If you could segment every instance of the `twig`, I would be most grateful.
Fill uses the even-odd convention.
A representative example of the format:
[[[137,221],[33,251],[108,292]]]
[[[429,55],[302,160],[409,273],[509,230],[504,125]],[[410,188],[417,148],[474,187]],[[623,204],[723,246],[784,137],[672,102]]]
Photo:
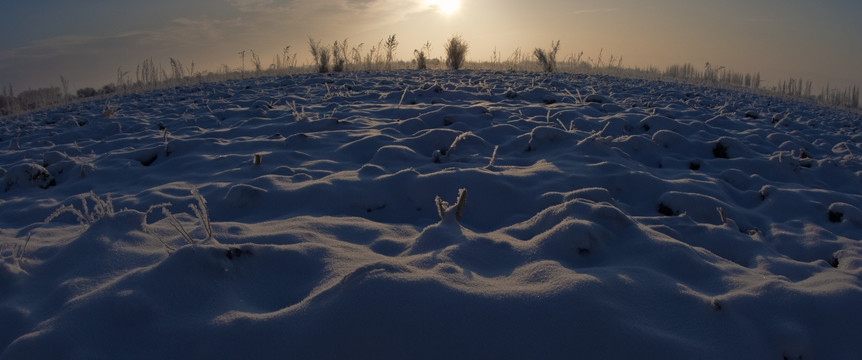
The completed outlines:
[[[488,165],[487,167],[491,167],[493,166],[496,159],[499,146],[500,145],[495,145],[493,152]]]
[[[459,194],[458,198],[456,202],[456,220],[460,220],[462,216],[462,212],[464,207],[466,203],[467,194],[467,190],[463,188],[459,190]]]
[[[194,244],[193,240],[189,234],[178,220],[166,207],[162,207],[162,212],[168,220],[170,225],[183,237],[188,244]]]
[[[397,108],[400,109],[401,106],[408,90],[409,89],[409,85],[407,88],[406,86],[399,101]]]
[[[32,236],[32,232],[30,232],[23,246],[19,252],[16,256],[16,261],[19,265],[18,264],[19,268],[22,260],[27,247],[30,241]]]

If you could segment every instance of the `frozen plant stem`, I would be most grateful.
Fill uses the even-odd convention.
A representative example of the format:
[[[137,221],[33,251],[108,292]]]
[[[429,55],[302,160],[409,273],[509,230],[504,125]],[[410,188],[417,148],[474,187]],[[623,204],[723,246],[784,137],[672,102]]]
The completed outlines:
[[[63,213],[68,212],[73,214],[82,225],[90,225],[107,216],[113,216],[115,212],[110,194],[106,196],[105,200],[100,199],[92,190],[87,195],[81,198],[81,210],[76,209],[73,205],[61,206],[45,219],[45,223],[50,222]],[[85,198],[89,197],[93,203],[93,208],[92,213]]]
[[[500,145],[495,145],[491,158],[489,162],[488,167],[492,167],[493,166],[496,159],[499,146]]]
[[[441,217],[441,221],[445,221],[447,215],[451,213],[454,209],[455,214],[455,218],[460,221],[466,202],[467,194],[467,190],[462,188],[459,191],[458,197],[454,206],[450,206],[448,202],[442,200],[441,196],[436,196],[435,200],[437,207],[439,216]]]
[[[448,202],[442,200],[442,199],[439,195],[435,197],[435,202],[437,206],[438,212],[439,217],[440,215],[441,220],[445,218],[446,210],[448,206]]]
[[[30,241],[32,236],[32,232],[27,234],[29,235],[28,236],[24,244],[21,248],[21,249],[16,256],[16,264],[17,262],[19,268],[21,268],[21,263],[27,247]]]
[[[716,208],[720,216],[721,221],[723,225],[726,225],[727,223],[727,217],[722,207],[718,207]]]
[[[463,209],[465,205],[467,196],[467,192],[466,189],[460,189],[458,198],[456,202],[456,219],[459,220],[461,219]]]
[[[161,208],[163,214],[168,222],[183,238],[187,244],[192,244],[209,241],[213,240],[213,232],[206,203],[206,201],[195,186],[190,190],[198,205],[190,204],[188,206],[199,220],[202,228],[206,234],[206,238],[197,242],[184,227],[179,220],[166,208],[171,205],[167,203],[152,206],[148,209],[147,214],[156,208]],[[168,251],[173,251],[173,248],[169,247],[166,243],[159,238]]]
[[[188,244],[194,244],[194,241],[189,234],[184,228],[177,218],[166,208],[162,206],[162,212],[170,224],[184,239]]]
[[[408,90],[410,88],[406,86],[399,101],[397,108],[400,109],[401,106]]]
[[[171,205],[168,203],[163,203],[155,205],[151,205],[145,213],[144,218],[145,232],[151,235],[162,244],[165,248],[168,254],[172,253],[175,249],[169,245],[167,243],[156,231],[147,224],[147,216],[155,209],[160,207],[163,211],[163,215],[165,212],[165,208]],[[173,216],[172,214],[170,217],[167,217],[169,222],[171,222],[169,218]]]
[[[196,187],[192,187],[191,192],[194,197],[197,201],[197,206],[194,204],[189,204],[189,207],[199,219],[202,227],[206,233],[207,237],[205,240],[210,240],[213,238],[212,229],[209,216],[208,209],[206,205],[206,200],[202,196]]]

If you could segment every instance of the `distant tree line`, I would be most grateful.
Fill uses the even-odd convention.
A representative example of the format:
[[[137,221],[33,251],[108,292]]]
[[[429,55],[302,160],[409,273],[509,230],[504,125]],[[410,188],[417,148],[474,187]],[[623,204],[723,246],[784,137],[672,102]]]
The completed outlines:
[[[73,100],[108,95],[115,93],[118,90],[114,84],[109,84],[97,89],[88,87],[77,90],[75,95],[66,93],[59,87],[55,87],[41,88],[33,90],[26,90],[16,94],[14,89],[11,85],[3,88],[2,94],[0,94],[0,116],[35,110],[65,103]]]
[[[727,69],[723,66],[715,67],[707,61],[703,71],[699,71],[690,63],[679,65],[679,64],[668,66],[662,74],[665,77],[687,81],[698,81],[713,84],[720,84],[751,88],[756,89],[760,88],[762,82],[760,73],[751,74],[734,72]]]

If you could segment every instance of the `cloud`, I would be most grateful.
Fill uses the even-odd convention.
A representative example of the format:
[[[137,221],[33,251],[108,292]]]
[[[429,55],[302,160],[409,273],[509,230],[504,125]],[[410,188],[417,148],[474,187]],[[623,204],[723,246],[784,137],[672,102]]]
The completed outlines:
[[[423,10],[423,0],[326,0],[322,1],[308,0],[227,0],[232,7],[244,13],[255,13],[269,19],[271,15],[286,16],[291,20],[301,20],[314,21],[319,24],[325,24],[327,19],[335,18],[344,19],[352,19],[351,23],[355,24],[357,20],[374,19],[378,21],[388,19],[393,17],[400,18],[405,15]]]
[[[403,20],[409,15],[429,10],[424,0],[341,0],[339,1],[342,12],[338,17],[349,19],[354,19],[366,24],[373,24],[377,26],[382,26]]]
[[[22,46],[0,51],[0,69],[9,67],[17,62],[26,61],[36,61],[64,56],[79,51],[85,45],[93,41],[92,37],[68,35],[34,41]]]
[[[228,4],[242,12],[257,12],[271,10],[276,7],[274,0],[227,0]]]
[[[208,62],[216,56],[235,52],[237,34],[241,34],[243,25],[240,21],[204,18],[177,18],[156,29],[132,31],[102,36],[82,36],[64,35],[33,41],[18,47],[0,50],[0,81],[13,82],[20,87],[41,87],[46,81],[64,75],[77,81],[79,86],[90,86],[111,81],[118,68],[131,69],[145,59],[153,59],[156,63],[165,62],[169,56],[189,62],[196,60]]]
[[[98,54],[110,52],[112,49],[131,48],[145,51],[163,49],[176,48],[212,42],[227,37],[230,32],[241,26],[239,20],[220,20],[205,18],[196,19],[184,18],[176,18],[159,29],[135,31],[103,36],[88,36],[64,35],[33,41],[22,46],[9,49],[0,50],[0,68],[9,66],[13,63],[64,57],[69,55]]]
[[[243,27],[243,22],[239,19],[233,19],[223,20],[204,17],[204,18],[175,18],[162,28],[154,31],[141,32],[140,41],[159,47],[166,48],[170,48],[180,46],[192,46],[226,40]]]
[[[578,15],[589,14],[602,13],[615,12],[619,10],[618,8],[595,8],[593,9],[585,9],[573,11],[573,13],[571,14]]]
[[[267,18],[277,17],[286,17],[297,18],[317,12],[339,10],[341,2],[346,0],[325,0],[321,1],[307,0],[225,0],[230,7],[238,11],[240,15],[246,15],[250,14]]]
[[[366,9],[371,6],[378,2],[377,0],[347,0],[346,3],[348,7],[352,7],[360,9]]]
[[[428,10],[424,5],[425,0],[326,0],[322,1],[306,0],[281,1],[261,0],[229,0],[237,11],[242,23],[242,31],[248,42],[260,42],[264,39],[274,41],[282,39],[294,42],[298,38],[310,35],[323,38],[356,37],[369,32],[377,32],[384,34],[390,31],[390,26],[403,20],[410,15]],[[284,39],[290,36],[293,40]]]
[[[238,65],[237,51],[252,48],[264,57],[278,51],[290,43],[302,57],[307,36],[324,39],[349,38],[354,42],[390,33],[393,25],[413,14],[428,11],[425,0],[226,0],[221,4],[227,6],[228,13],[221,12],[216,19],[205,15],[179,14],[176,18],[154,25],[123,32],[89,36],[63,35],[30,42],[14,48],[0,49],[0,83],[11,81],[22,86],[39,86],[62,74],[86,83],[111,81],[119,67],[130,70],[145,59],[153,59],[156,63],[165,62],[169,56],[187,62],[195,60],[197,67],[213,69],[221,64]]]
[[[765,17],[745,17],[741,19],[741,20],[748,23],[769,24],[777,24],[785,21],[781,19],[777,18]]]

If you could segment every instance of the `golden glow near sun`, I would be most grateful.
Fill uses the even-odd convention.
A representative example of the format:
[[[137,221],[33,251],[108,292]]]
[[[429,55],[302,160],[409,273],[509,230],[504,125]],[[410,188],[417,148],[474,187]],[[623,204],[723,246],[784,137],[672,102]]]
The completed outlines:
[[[432,7],[437,9],[437,11],[445,15],[452,15],[460,9],[461,1],[459,0],[427,0],[428,6]]]

